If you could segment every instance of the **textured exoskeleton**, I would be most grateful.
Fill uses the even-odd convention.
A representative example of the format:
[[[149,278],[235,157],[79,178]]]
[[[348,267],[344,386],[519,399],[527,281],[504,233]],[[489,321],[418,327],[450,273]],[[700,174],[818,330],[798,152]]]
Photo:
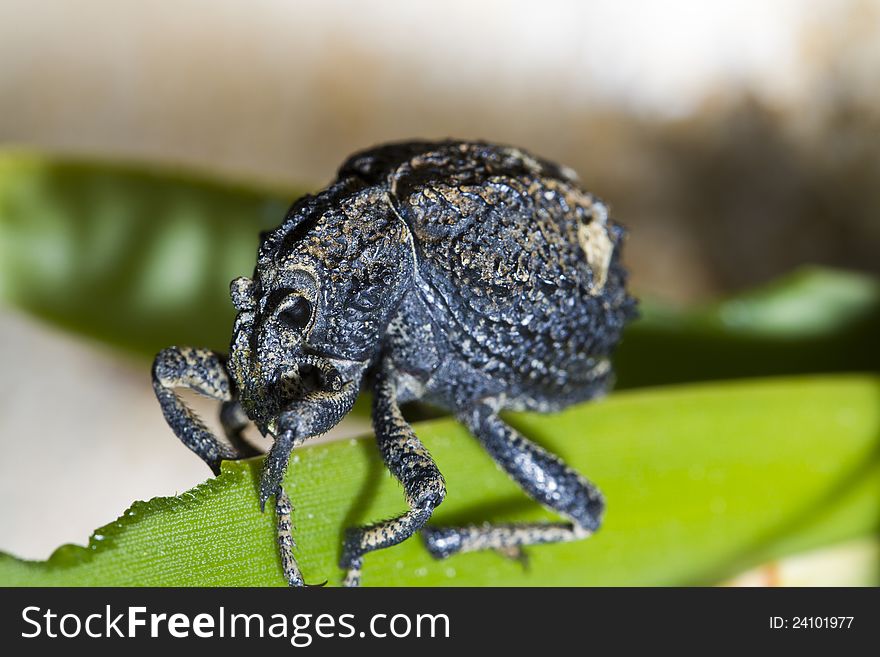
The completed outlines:
[[[409,511],[400,517],[347,531],[341,559],[346,584],[358,585],[365,553],[398,543],[420,530],[430,552],[438,558],[464,551],[492,548],[510,554],[529,544],[572,540],[588,536],[599,527],[604,506],[602,495],[588,480],[504,423],[498,412],[507,409],[548,412],[595,397],[607,390],[613,376],[609,358],[636,304],[625,289],[626,273],[619,260],[624,231],[609,219],[607,206],[581,188],[571,171],[512,148],[474,142],[443,141],[389,144],[350,157],[330,188],[295,202],[281,226],[263,237],[253,277],[233,280],[230,293],[237,312],[228,359],[206,350],[173,347],[160,353],[154,365],[154,387],[167,419],[179,438],[218,472],[220,461],[250,454],[239,433],[249,420],[275,441],[265,461],[260,487],[261,505],[274,496],[283,569],[290,585],[304,584],[292,553],[290,503],[280,486],[292,448],[332,427],[349,411],[364,386],[374,393],[373,419],[378,446],[386,465],[403,486]],[[400,403],[422,399],[459,417],[500,466],[535,500],[558,513],[563,522],[436,528],[426,524],[446,494],[444,480],[433,459],[401,414]],[[223,401],[221,419],[229,441],[219,442],[188,409],[173,390],[184,386]]]

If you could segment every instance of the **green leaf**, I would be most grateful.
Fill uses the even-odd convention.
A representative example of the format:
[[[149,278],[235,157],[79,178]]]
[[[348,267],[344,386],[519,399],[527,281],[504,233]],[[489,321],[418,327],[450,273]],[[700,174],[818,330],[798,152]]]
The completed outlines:
[[[855,371],[880,372],[880,349],[876,336],[880,334],[880,281],[864,274],[812,267],[799,270],[764,287],[708,306],[678,310],[649,302],[642,304],[642,317],[629,327],[615,357],[618,389],[674,383],[773,375]]]
[[[279,225],[289,204],[299,193],[246,187],[183,172],[87,161],[48,158],[21,152],[0,153],[0,298],[41,317],[81,333],[150,357],[172,343],[200,345],[226,351],[234,313],[229,297],[229,283],[235,276],[252,275],[260,231]]]
[[[603,401],[575,407],[556,415],[511,415],[514,425],[596,481],[609,500],[605,524],[595,537],[577,543],[530,547],[530,571],[493,553],[462,554],[441,563],[432,560],[417,539],[366,556],[364,585],[653,585],[710,583],[767,559],[878,531],[880,518],[880,380],[877,376],[823,376],[687,386],[617,394]],[[273,515],[259,513],[256,488],[260,460],[224,464],[223,474],[177,497],[136,503],[116,521],[96,531],[87,547],[63,546],[46,562],[22,562],[10,556],[0,557],[0,585],[283,585],[273,537]],[[342,527],[393,515],[406,509],[400,488],[383,469],[371,440],[319,444],[300,450],[292,461],[285,483],[293,501],[300,564],[309,582],[339,582],[337,563]],[[457,422],[447,419],[417,424],[416,431],[432,451],[447,479],[448,498],[435,514],[435,524],[550,518],[554,517],[524,497]]]

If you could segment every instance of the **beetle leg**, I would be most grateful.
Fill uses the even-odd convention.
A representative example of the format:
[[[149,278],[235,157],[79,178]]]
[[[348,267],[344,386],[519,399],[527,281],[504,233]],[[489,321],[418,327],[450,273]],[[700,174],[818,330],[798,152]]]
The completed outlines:
[[[283,412],[278,419],[279,431],[272,446],[263,463],[259,486],[259,501],[262,510],[269,497],[275,495],[278,545],[285,576],[290,586],[304,586],[304,581],[293,554],[294,544],[291,519],[292,504],[281,486],[292,450],[310,436],[325,431],[350,409],[357,397],[358,385],[350,384],[333,391],[316,391],[298,402],[294,410]]]
[[[239,404],[232,399],[228,374],[221,357],[210,350],[184,347],[171,347],[160,352],[153,364],[153,386],[167,422],[184,444],[197,454],[218,474],[222,460],[243,458],[257,452],[241,438],[241,431],[248,421]],[[284,575],[291,586],[303,586],[303,579],[293,555],[293,541],[291,529],[291,507],[289,499],[281,488],[279,480],[272,492],[276,497],[277,537]],[[182,387],[189,388],[209,397],[223,401],[220,414],[224,431],[235,447],[220,442],[191,409],[186,406],[174,389]],[[285,450],[273,448],[276,462]],[[286,465],[289,447],[283,455],[283,465]]]
[[[292,532],[292,505],[281,484],[295,442],[293,431],[285,430],[278,435],[264,461],[260,478],[259,495],[261,510],[265,510],[265,504],[270,496],[275,496],[276,532],[282,569],[289,586],[304,586],[304,580],[293,553],[295,544]]]
[[[384,365],[377,378],[373,407],[373,420],[377,443],[384,462],[393,475],[403,486],[409,511],[396,518],[350,529],[346,533],[340,565],[346,572],[344,584],[348,586],[359,586],[363,557],[366,553],[398,544],[422,528],[445,496],[445,482],[430,454],[420,441],[404,418],[398,405],[395,379],[389,365]]]
[[[493,407],[483,402],[468,413],[459,416],[496,462],[530,497],[566,518],[569,522],[525,523],[469,526],[465,527],[426,527],[421,531],[427,548],[435,558],[444,558],[457,553],[488,549],[505,552],[527,545],[573,541],[588,537],[599,528],[604,507],[604,499],[596,487],[564,463],[561,459],[528,440],[518,432],[503,422]]]
[[[259,455],[261,451],[246,441],[242,433],[251,421],[248,417],[237,400],[231,400],[222,402],[219,417],[227,439],[241,456],[238,458],[246,458]]]
[[[153,388],[161,406],[165,419],[181,441],[206,462],[215,474],[219,474],[221,461],[242,458],[240,451],[219,441],[194,412],[187,406],[176,392],[176,388],[188,388],[208,397],[226,402],[232,401],[228,373],[221,357],[211,350],[186,347],[170,347],[159,353],[154,361],[152,373]]]
[[[289,498],[280,485],[276,492],[276,516],[277,538],[283,573],[290,587],[304,586],[304,580],[293,553],[295,543],[293,538],[291,517],[292,511],[292,506]]]

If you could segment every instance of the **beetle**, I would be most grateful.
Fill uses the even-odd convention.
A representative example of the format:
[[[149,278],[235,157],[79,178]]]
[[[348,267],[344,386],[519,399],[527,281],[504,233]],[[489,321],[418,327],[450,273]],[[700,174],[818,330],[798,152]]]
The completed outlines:
[[[340,561],[346,586],[360,585],[364,554],[399,543],[420,531],[429,552],[438,558],[485,548],[516,556],[524,546],[584,539],[599,529],[605,505],[602,494],[590,481],[507,424],[499,414],[504,410],[551,412],[604,394],[613,381],[610,357],[637,305],[626,289],[627,272],[620,259],[625,230],[610,219],[607,205],[581,187],[574,172],[516,148],[481,142],[445,140],[385,144],[350,156],[329,188],[294,202],[280,226],[262,236],[253,277],[232,280],[231,299],[237,311],[228,358],[206,349],[171,347],[158,354],[153,365],[153,386],[166,420],[177,436],[218,474],[221,461],[253,454],[241,433],[250,421],[274,441],[265,459],[258,488],[261,508],[274,496],[279,547],[285,579],[294,587],[305,583],[292,551],[291,504],[281,484],[292,449],[333,427],[349,412],[362,388],[372,391],[374,433],[384,463],[403,488],[409,510],[398,517],[346,531]],[[498,464],[529,496],[565,519],[561,522],[442,527],[427,524],[447,493],[440,470],[401,412],[401,404],[421,399],[458,417]],[[220,418],[228,441],[222,443],[181,400],[177,388],[188,388],[221,401]]]

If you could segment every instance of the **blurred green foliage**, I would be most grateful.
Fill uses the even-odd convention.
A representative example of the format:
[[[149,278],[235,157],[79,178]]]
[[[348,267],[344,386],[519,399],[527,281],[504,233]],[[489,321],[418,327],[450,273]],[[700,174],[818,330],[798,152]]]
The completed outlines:
[[[701,308],[678,310],[647,302],[642,306],[642,318],[630,326],[615,358],[619,388],[708,380],[771,375],[853,371],[880,372],[880,282],[868,275],[818,268],[804,268],[759,289]]]
[[[236,276],[252,274],[260,232],[279,224],[296,192],[273,193],[182,173],[92,162],[49,159],[30,154],[13,152],[0,155],[0,294],[7,302],[75,331],[148,356],[171,344],[195,344],[226,350],[234,312],[229,299],[229,282]]]

